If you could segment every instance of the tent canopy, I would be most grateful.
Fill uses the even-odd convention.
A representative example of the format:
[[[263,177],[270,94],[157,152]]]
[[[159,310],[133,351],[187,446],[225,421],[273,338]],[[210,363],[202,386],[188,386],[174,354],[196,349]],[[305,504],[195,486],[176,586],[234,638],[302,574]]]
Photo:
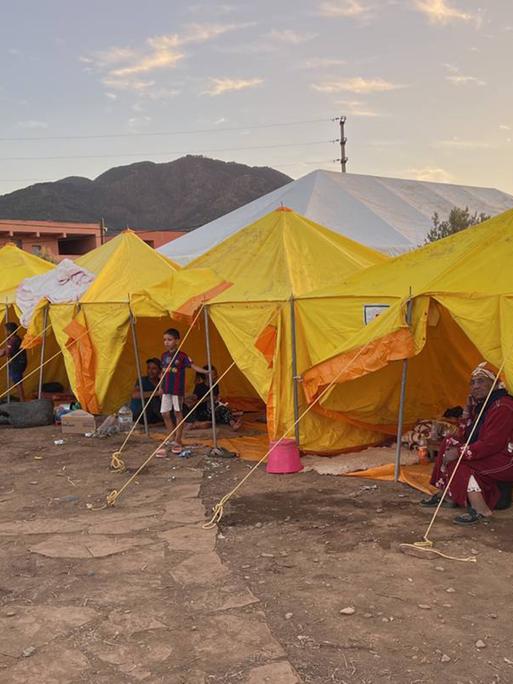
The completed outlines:
[[[53,269],[54,265],[17,247],[15,244],[8,243],[0,249],[0,304],[15,304],[16,298],[16,289],[23,279],[45,273]]]
[[[506,360],[504,369],[509,388],[513,388],[513,281],[509,264],[513,258],[513,209],[481,224],[370,269],[347,280],[336,288],[318,291],[298,302],[298,316],[305,330],[320,329],[323,320],[331,320],[330,326],[324,331],[330,351],[325,355],[311,344],[308,351],[311,366],[303,372],[305,394],[310,401],[332,382],[337,383],[321,402],[324,409],[356,424],[393,432],[397,418],[401,364],[403,359],[410,358],[406,414],[407,421],[438,415],[449,406],[465,402],[469,372],[483,358],[499,367]],[[382,309],[382,314],[365,326],[364,313],[368,306]],[[409,288],[412,292],[412,318],[410,327],[405,321]]]
[[[171,317],[190,316],[202,302],[230,286],[209,269],[199,269],[186,272],[173,266],[171,262],[151,248],[132,231],[125,231],[109,242],[77,260],[80,265],[96,273],[97,277],[78,303],[49,305],[49,318],[52,328],[62,350],[72,389],[84,408],[94,413],[112,413],[130,398],[135,380],[134,350],[130,331],[131,321],[137,319],[137,332],[140,340],[139,349],[141,363],[149,356],[160,355],[162,330],[171,325]],[[43,313],[46,303],[41,301],[32,320],[29,332],[34,340],[43,329]],[[157,319],[159,334],[148,333],[149,327],[153,330],[151,319]]]
[[[208,266],[225,279],[233,283],[232,287],[208,303],[212,319],[232,358],[267,406],[268,429],[271,438],[281,437],[294,422],[292,368],[291,298],[331,282],[335,282],[370,266],[388,260],[384,256],[331,231],[282,206],[230,237],[190,264],[185,269]],[[301,424],[301,444],[304,449],[326,451],[337,449],[344,429],[335,429],[323,417],[308,415]],[[362,429],[357,436],[357,441],[376,441],[375,436]],[[297,328],[298,359],[302,355],[303,331]],[[315,332],[316,343],[323,347],[322,336]]]
[[[513,196],[495,189],[355,174],[316,170],[221,217],[161,247],[160,252],[184,265],[232,235],[282,205],[289,207],[311,220],[371,248],[391,254],[398,254],[414,248],[423,243],[432,225],[432,217],[435,212],[445,218],[454,207],[468,207],[471,212],[481,212],[493,216],[513,207]]]

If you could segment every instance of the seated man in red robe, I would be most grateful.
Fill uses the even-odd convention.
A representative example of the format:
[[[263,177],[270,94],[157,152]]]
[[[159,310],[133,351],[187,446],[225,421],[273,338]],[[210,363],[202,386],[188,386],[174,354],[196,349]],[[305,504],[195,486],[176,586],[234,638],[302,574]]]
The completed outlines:
[[[450,485],[446,500],[453,506],[467,507],[467,513],[455,518],[454,523],[465,525],[473,524],[490,517],[499,500],[502,488],[509,483],[513,483],[513,398],[507,392],[504,385],[497,378],[497,371],[484,361],[472,373],[469,402],[463,415],[458,434],[445,440],[434,466],[431,482],[437,489],[444,491],[455,468],[458,458],[464,453]],[[438,493],[420,503],[424,506],[437,506],[442,495]],[[468,447],[463,449],[470,435]]]

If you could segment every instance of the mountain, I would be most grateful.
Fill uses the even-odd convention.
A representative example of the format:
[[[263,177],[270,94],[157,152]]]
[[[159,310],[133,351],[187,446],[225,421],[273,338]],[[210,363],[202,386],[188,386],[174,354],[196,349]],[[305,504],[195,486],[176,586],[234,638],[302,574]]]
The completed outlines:
[[[252,167],[241,164],[189,155],[168,163],[143,162],[112,168],[93,180],[81,177],[69,177],[54,182],[40,183],[0,196],[0,219],[11,219],[95,222],[103,217],[108,228],[121,229],[126,227],[167,230],[189,230],[208,222],[290,182],[291,178],[269,167]]]

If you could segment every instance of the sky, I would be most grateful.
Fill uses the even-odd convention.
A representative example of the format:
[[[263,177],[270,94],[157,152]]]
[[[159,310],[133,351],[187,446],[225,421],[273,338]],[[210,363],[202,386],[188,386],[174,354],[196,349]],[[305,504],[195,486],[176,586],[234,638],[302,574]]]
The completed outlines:
[[[0,31],[0,195],[37,182],[71,176],[95,177],[111,167],[146,160],[165,162],[189,153],[260,166],[271,166],[297,178],[317,168],[339,171],[338,116],[345,115],[349,172],[495,187],[513,193],[513,86],[512,72],[513,4],[510,0],[258,0],[247,1],[119,0],[20,0],[3,4]]]

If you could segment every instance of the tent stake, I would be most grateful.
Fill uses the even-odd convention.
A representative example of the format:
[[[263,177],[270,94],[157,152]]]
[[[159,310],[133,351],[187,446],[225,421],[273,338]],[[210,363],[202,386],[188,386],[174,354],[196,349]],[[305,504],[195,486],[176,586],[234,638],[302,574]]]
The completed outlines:
[[[295,440],[298,448],[300,444],[299,411],[299,394],[297,370],[297,357],[296,334],[295,300],[292,295],[289,301],[290,305],[291,337],[292,367],[292,379],[293,391],[294,411],[295,433]]]
[[[9,389],[10,387],[9,361],[6,356],[6,385],[7,391],[6,398],[6,402],[9,403],[11,398]],[[5,310],[5,323],[9,323],[9,306],[6,297]]]
[[[41,346],[40,363],[39,379],[38,388],[38,399],[42,399],[42,393],[44,370],[44,363],[46,347],[48,317],[49,304],[47,304],[44,311],[43,322],[43,337]]]
[[[209,375],[209,390],[212,424],[212,433],[213,449],[217,451],[217,430],[215,412],[215,402],[214,391],[212,387],[212,379]],[[209,314],[207,305],[204,305],[205,340],[206,342],[207,364],[210,371],[212,368],[209,323]]]
[[[404,358],[402,366],[402,372],[400,396],[400,402],[398,420],[396,456],[394,470],[394,481],[398,483],[400,474],[401,460],[402,437],[404,421],[404,411],[409,360]],[[411,289],[410,292],[410,298],[407,305],[406,320],[408,326],[411,326],[413,300],[411,298]]]
[[[147,414],[145,409],[145,402],[140,362],[135,320],[129,304],[130,320],[130,324],[132,335],[132,339],[137,373],[141,404],[143,412],[144,431],[146,435],[149,435],[149,431]]]

